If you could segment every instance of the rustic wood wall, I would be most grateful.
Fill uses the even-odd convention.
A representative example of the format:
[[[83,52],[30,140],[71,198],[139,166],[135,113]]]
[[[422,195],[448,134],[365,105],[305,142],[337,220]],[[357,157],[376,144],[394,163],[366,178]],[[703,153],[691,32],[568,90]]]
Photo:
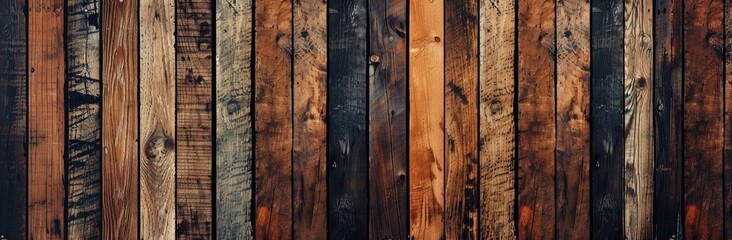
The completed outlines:
[[[0,239],[554,239],[732,239],[732,0],[346,0],[64,0],[0,0]]]

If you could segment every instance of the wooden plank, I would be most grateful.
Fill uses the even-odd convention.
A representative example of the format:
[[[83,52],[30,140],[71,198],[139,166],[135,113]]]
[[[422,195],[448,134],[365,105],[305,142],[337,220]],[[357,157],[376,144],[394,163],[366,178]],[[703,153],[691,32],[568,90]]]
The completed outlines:
[[[556,119],[556,212],[556,239],[590,239],[590,233],[590,123],[590,1],[576,0],[566,0],[556,2],[557,57],[556,74],[556,102],[557,106]]]
[[[402,239],[409,235],[408,223],[409,211],[408,213],[407,150],[408,143],[407,134],[407,75],[406,71],[407,53],[407,0],[369,0],[369,45],[370,49],[369,76],[369,185],[369,236],[373,239]]]
[[[724,217],[724,235],[727,239],[732,237],[732,134],[732,49],[732,0],[725,0],[725,12],[724,17],[725,35],[725,72],[724,95],[724,153],[723,157],[724,165]]]
[[[28,239],[62,239],[65,235],[64,206],[65,202],[64,171],[64,144],[65,140],[64,97],[64,22],[64,1],[58,0],[51,1],[33,0],[29,2],[28,51],[29,76],[28,83],[28,125],[29,129],[28,154]]]
[[[722,239],[724,233],[723,212],[723,163],[722,159],[723,149],[723,112],[724,40],[724,0],[690,0],[684,2],[683,62],[684,80],[684,191],[684,208],[685,214],[684,239]]]
[[[27,202],[27,125],[26,119],[27,109],[27,57],[26,53],[27,47],[26,36],[27,24],[26,20],[27,5],[25,0],[0,1],[0,29],[4,29],[0,35],[0,93],[0,122],[0,194],[3,204],[0,205],[0,238],[15,239],[26,239],[27,214],[26,210]]]
[[[480,3],[479,15],[480,19],[480,29],[479,33],[480,45],[479,62],[480,96],[479,114],[480,198],[480,239],[516,239],[515,204],[516,174],[515,151],[516,138],[515,131],[514,99],[515,79],[515,31],[516,1],[495,1],[490,4]]]
[[[138,230],[139,207],[138,198],[139,187],[138,123],[138,80],[139,73],[138,36],[138,1],[107,1],[102,4],[102,26],[104,26],[102,34],[102,83],[103,87],[102,140],[103,153],[102,158],[102,200],[103,208],[102,239],[139,239]]]
[[[288,239],[293,236],[292,227],[292,139],[293,128],[292,123],[292,28],[292,1],[286,0],[278,1],[255,1],[255,21],[254,25],[255,33],[255,110],[255,165],[255,213],[256,223],[254,231],[256,239]]]
[[[175,26],[175,1],[171,0],[164,1],[140,0],[140,92],[139,96],[140,106],[140,171],[140,238],[145,239],[173,239],[175,235],[175,146],[175,38],[174,34]]]
[[[445,205],[444,180],[445,148],[444,123],[445,116],[444,109],[444,36],[444,0],[435,0],[433,1],[411,1],[409,5],[409,78],[409,150],[410,226],[412,238],[421,239],[439,239],[444,238],[444,211]]]
[[[623,236],[624,189],[622,184],[618,184],[624,181],[624,162],[623,158],[624,152],[623,136],[624,132],[623,71],[623,34],[624,18],[622,1],[606,0],[590,1],[592,11],[590,23],[591,27],[591,58],[590,62],[591,70],[591,138],[590,142],[591,156],[590,167],[591,183],[590,187],[591,195],[591,226],[593,239],[617,239]]]
[[[449,1],[445,3],[445,94],[445,133],[446,137],[445,172],[445,239],[478,239],[478,161],[478,110],[477,106],[478,92],[478,52],[477,44],[478,38],[478,1],[466,0],[462,1]]]
[[[368,235],[368,173],[369,169],[368,148],[368,112],[367,33],[367,0],[355,0],[353,1],[329,1],[328,6],[328,108],[328,157],[329,161],[328,184],[328,212],[329,224],[328,234],[330,239],[366,239]]]
[[[67,2],[66,23],[67,52],[66,65],[66,84],[67,136],[65,148],[67,156],[66,174],[68,183],[67,204],[67,211],[68,239],[96,239],[101,237],[102,220],[101,211],[102,186],[101,179],[101,158],[102,154],[101,141],[101,75],[100,2],[96,0],[72,0]]]
[[[176,31],[175,35],[176,57],[176,123],[175,127],[177,143],[176,148],[176,166],[175,173],[176,237],[180,239],[207,239],[212,238],[213,230],[213,202],[212,176],[213,160],[212,111],[213,76],[213,17],[211,0],[177,0],[176,5]]]
[[[655,100],[654,109],[655,168],[654,191],[654,216],[653,220],[655,239],[679,239],[682,235],[683,220],[681,207],[683,190],[682,179],[682,164],[683,150],[682,146],[683,118],[683,109],[682,88],[683,84],[682,67],[682,0],[655,0],[654,5],[655,21],[654,32],[654,96]]]
[[[298,238],[305,239],[327,239],[327,188],[326,124],[327,42],[327,2],[320,0],[300,0],[293,3],[294,60],[293,99],[293,222],[293,230]]]
[[[216,234],[219,239],[253,239],[252,218],[253,158],[252,139],[252,65],[252,40],[253,0],[232,1],[217,0],[216,5],[216,85],[216,210]]]

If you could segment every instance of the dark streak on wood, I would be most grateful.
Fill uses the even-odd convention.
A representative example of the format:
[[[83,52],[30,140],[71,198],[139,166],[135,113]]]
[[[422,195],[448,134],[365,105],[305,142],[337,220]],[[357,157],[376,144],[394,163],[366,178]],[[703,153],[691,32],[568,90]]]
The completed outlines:
[[[732,238],[732,0],[725,0],[725,16],[724,14],[725,38],[725,74],[724,91],[725,95],[724,100],[724,153],[723,157],[724,173],[724,216],[724,236],[726,240]]]

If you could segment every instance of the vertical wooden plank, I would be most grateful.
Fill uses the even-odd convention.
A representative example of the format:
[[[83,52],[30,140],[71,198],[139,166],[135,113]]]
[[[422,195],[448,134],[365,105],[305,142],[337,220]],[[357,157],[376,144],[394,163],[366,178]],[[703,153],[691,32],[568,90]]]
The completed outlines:
[[[686,239],[722,239],[724,230],[723,215],[723,163],[722,159],[723,149],[723,114],[724,36],[724,0],[690,0],[684,2],[684,51],[684,128],[684,204],[685,218],[684,234]]]
[[[652,93],[654,81],[652,75],[653,34],[652,30],[653,26],[652,0],[631,0],[625,1],[624,56],[624,140],[624,188],[624,234],[626,239],[652,239],[653,229],[652,221],[653,211],[653,198],[654,154]]]
[[[292,122],[292,27],[292,0],[281,0],[277,1],[256,1],[255,16],[255,109],[255,167],[255,213],[256,223],[254,231],[256,239],[289,239],[293,236],[292,227],[292,135],[293,131]]]
[[[64,97],[64,32],[63,28],[64,16],[64,2],[59,0],[46,1],[42,0],[33,0],[29,2],[28,53],[29,74],[28,85],[28,106],[29,110],[28,121],[29,126],[28,167],[28,238],[33,239],[62,239],[65,235],[64,204],[65,206],[64,167],[63,148],[65,140]]]
[[[253,179],[252,118],[252,37],[253,17],[252,12],[253,0],[232,1],[217,0],[216,8],[216,117],[216,231],[218,239],[253,239],[252,218],[252,183]]]
[[[557,60],[556,71],[556,102],[557,106],[556,119],[556,206],[556,239],[590,239],[590,178],[589,174],[590,158],[590,40],[590,2],[585,0],[565,0],[556,2]]]
[[[408,222],[407,148],[408,144],[407,135],[407,75],[406,71],[407,51],[407,0],[369,0],[369,45],[370,49],[369,66],[369,204],[369,235],[371,239],[403,239],[409,235]]]
[[[171,0],[160,1],[146,0],[140,0],[140,92],[139,96],[140,106],[140,173],[140,238],[145,239],[173,239],[175,232],[175,141],[175,39],[174,33],[175,27],[175,1]]]
[[[445,206],[444,179],[444,146],[445,142],[444,129],[444,50],[443,32],[444,28],[444,0],[412,0],[409,5],[409,78],[409,110],[409,131],[410,217],[411,235],[417,239],[439,239],[444,238],[444,212]]]
[[[368,107],[367,38],[367,0],[356,0],[354,1],[329,1],[328,6],[328,71],[328,135],[328,156],[330,168],[328,174],[328,196],[329,226],[328,235],[330,239],[368,239],[368,173],[369,167],[368,150]]]
[[[101,237],[101,187],[101,126],[101,79],[100,2],[96,0],[71,0],[67,3],[66,22],[67,51],[66,68],[66,84],[67,136],[65,148],[67,156],[67,163],[66,170],[68,185],[67,208],[68,239],[95,239]]]
[[[728,239],[732,237],[732,134],[732,48],[732,0],[725,0],[724,26],[725,26],[724,42],[725,56],[724,64],[725,68],[724,103],[724,153],[723,157],[724,173],[723,172],[724,180],[724,237]]]
[[[477,48],[478,34],[478,2],[471,0],[461,0],[445,2],[445,99],[445,133],[446,137],[445,172],[445,239],[478,239],[478,166],[478,111],[477,107],[478,93],[478,52]]]
[[[326,211],[327,207],[326,176],[327,163],[326,140],[326,124],[327,42],[327,2],[320,0],[302,0],[294,1],[293,12],[294,52],[293,121],[293,230],[297,238],[304,239],[327,239],[327,226]]]
[[[623,154],[624,114],[623,89],[623,25],[624,27],[623,1],[615,0],[598,0],[590,2],[592,11],[591,18],[591,81],[591,163],[591,225],[592,239],[615,239],[623,237],[623,205],[624,191],[622,182],[624,181],[623,169],[624,165]]]
[[[27,70],[26,66],[27,60],[26,52],[27,48],[26,36],[27,24],[26,20],[27,6],[26,0],[11,0],[0,2],[0,29],[4,29],[0,35],[0,94],[0,135],[0,195],[4,201],[0,206],[0,235],[8,239],[26,239],[27,177],[27,124],[26,120],[27,108]]]
[[[207,239],[212,238],[212,217],[213,213],[212,172],[213,164],[212,160],[213,144],[212,130],[213,106],[212,98],[213,88],[213,23],[212,4],[211,0],[177,0],[176,5],[176,75],[176,168],[175,172],[176,236],[180,239],[198,238]]]
[[[480,239],[515,239],[516,235],[514,214],[515,210],[515,168],[515,119],[514,110],[515,68],[515,33],[516,1],[502,1],[488,2],[480,1],[480,29],[479,34],[480,44],[479,63],[480,95],[479,118],[480,125],[479,142],[480,170]]]

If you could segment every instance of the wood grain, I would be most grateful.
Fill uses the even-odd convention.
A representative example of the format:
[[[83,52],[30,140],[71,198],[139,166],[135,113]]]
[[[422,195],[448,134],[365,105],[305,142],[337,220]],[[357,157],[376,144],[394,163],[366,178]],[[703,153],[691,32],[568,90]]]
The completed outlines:
[[[445,111],[445,130],[446,140],[445,147],[446,151],[445,158],[445,239],[478,239],[478,172],[479,168],[478,149],[478,109],[477,105],[478,95],[478,17],[478,1],[468,0],[450,1],[445,3],[445,80]]]
[[[592,11],[591,18],[591,58],[590,62],[591,70],[591,138],[590,142],[591,156],[591,166],[590,170],[591,180],[591,219],[592,239],[615,239],[623,237],[623,211],[624,187],[620,183],[624,181],[624,148],[623,137],[624,133],[623,70],[623,28],[624,18],[622,1],[602,0],[590,1]]]
[[[515,154],[515,92],[515,42],[516,30],[515,25],[516,7],[516,1],[497,1],[486,4],[481,2],[479,12],[480,24],[479,37],[480,41],[479,58],[480,99],[479,112],[480,199],[480,239],[516,239],[516,222],[514,218],[515,208],[516,171]]]
[[[444,108],[444,35],[444,0],[420,0],[409,2],[409,40],[410,44],[409,59],[409,159],[410,217],[411,235],[416,239],[439,239],[444,238],[445,186],[444,166],[445,162],[444,145],[445,145],[444,124],[445,115]]]
[[[138,1],[108,1],[102,4],[102,39],[103,52],[102,57],[103,112],[102,121],[102,145],[103,149],[102,162],[102,200],[103,208],[102,239],[138,239],[139,213],[138,194],[139,190],[138,119],[138,80],[139,73],[138,36]]]
[[[723,149],[723,106],[724,46],[724,0],[691,0],[684,2],[684,53],[684,134],[684,208],[685,214],[684,238],[689,239],[722,239],[724,233],[723,212],[723,163],[722,159]]]
[[[173,239],[175,235],[175,144],[175,37],[175,1],[171,0],[162,1],[140,0],[140,91],[139,95],[140,107],[140,132],[141,140],[139,144],[140,156],[140,234],[142,239]]]
[[[590,2],[585,0],[565,0],[556,2],[556,45],[557,57],[556,70],[556,160],[556,239],[590,239],[590,177],[589,173],[590,159],[590,30]]]
[[[724,97],[724,151],[723,156],[724,174],[724,225],[724,236],[728,238],[732,237],[732,134],[732,107],[732,0],[725,0],[724,27],[725,25],[725,53],[724,64],[725,68]]]
[[[219,239],[253,239],[252,221],[253,158],[252,139],[252,71],[253,0],[235,1],[216,0],[216,9],[216,145],[216,234]]]
[[[292,81],[291,77],[292,67],[292,2],[287,0],[278,0],[274,1],[255,1],[255,70],[255,164],[255,212],[256,223],[254,231],[256,239],[289,239],[293,236],[292,227],[292,135],[293,131],[292,120]]]
[[[330,1],[328,7],[328,71],[328,157],[329,161],[328,180],[328,235],[330,239],[367,239],[369,226],[368,212],[369,208],[368,181],[369,171],[368,106],[368,74],[367,69],[368,29],[367,0],[357,0],[353,1]]]
[[[409,228],[407,165],[408,160],[407,151],[408,142],[407,135],[407,75],[406,71],[407,57],[407,0],[369,0],[369,46],[370,50],[369,73],[369,178],[369,235],[371,239],[405,239],[409,234]]]
[[[64,43],[64,2],[59,0],[48,1],[40,0],[33,0],[29,2],[28,29],[28,62],[29,66],[28,81],[28,125],[29,129],[28,150],[28,239],[62,239],[65,235],[65,227],[64,210],[65,206],[64,145],[65,140],[64,115],[64,72],[65,68]]]
[[[76,239],[95,239],[101,237],[101,196],[101,158],[102,154],[101,141],[101,75],[100,2],[96,0],[72,0],[67,2],[66,23],[66,84],[67,136],[65,148],[66,154],[66,168],[68,193],[66,198],[68,231],[67,238]]]
[[[176,236],[180,239],[209,239],[213,237],[213,191],[212,187],[213,149],[212,122],[214,102],[212,98],[213,88],[213,36],[214,26],[211,0],[177,0],[176,5],[176,33],[175,37],[176,51],[176,129],[176,167],[175,174]]]
[[[0,29],[4,29],[0,34],[0,94],[0,136],[0,195],[4,204],[0,204],[0,236],[9,239],[26,239],[27,219],[27,159],[27,87],[27,43],[26,39],[27,23],[27,4],[25,0],[11,0],[0,2]]]

